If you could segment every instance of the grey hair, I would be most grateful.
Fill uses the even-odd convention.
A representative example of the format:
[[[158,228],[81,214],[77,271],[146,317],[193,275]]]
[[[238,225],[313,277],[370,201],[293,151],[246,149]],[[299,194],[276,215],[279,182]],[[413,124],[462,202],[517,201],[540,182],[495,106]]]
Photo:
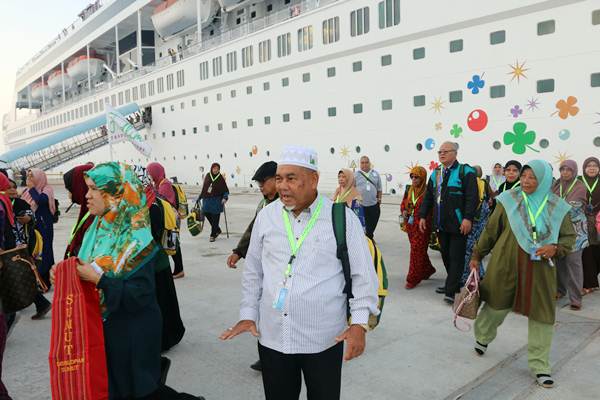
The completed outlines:
[[[442,142],[442,146],[444,145],[448,145],[452,147],[452,150],[457,151],[458,151],[459,147],[457,143],[455,142],[447,141],[443,143]]]

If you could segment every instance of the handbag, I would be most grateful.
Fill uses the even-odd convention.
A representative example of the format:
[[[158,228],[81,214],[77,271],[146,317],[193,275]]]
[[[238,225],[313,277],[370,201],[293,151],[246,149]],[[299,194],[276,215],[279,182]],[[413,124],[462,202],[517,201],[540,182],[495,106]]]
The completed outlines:
[[[19,311],[31,305],[39,291],[44,293],[48,291],[47,286],[41,278],[39,274],[36,266],[29,254],[26,245],[21,245],[10,250],[0,251],[0,296],[5,314]]]
[[[457,323],[458,317],[474,320],[476,319],[480,304],[479,283],[479,279],[477,270],[471,270],[471,271],[464,286],[456,297],[453,308],[454,312],[454,326],[461,331],[466,331],[470,330],[470,326],[465,330],[459,328]]]
[[[197,236],[202,232],[204,224],[205,216],[202,210],[200,203],[198,198],[191,212],[188,214],[187,221],[188,230],[189,230],[192,236]]]

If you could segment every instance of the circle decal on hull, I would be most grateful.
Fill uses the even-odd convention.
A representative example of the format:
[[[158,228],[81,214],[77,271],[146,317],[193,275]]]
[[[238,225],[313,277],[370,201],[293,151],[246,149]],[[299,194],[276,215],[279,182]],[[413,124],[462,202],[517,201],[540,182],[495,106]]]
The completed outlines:
[[[567,140],[569,139],[571,134],[570,130],[566,129],[562,129],[559,133],[558,135],[561,140]]]
[[[487,126],[488,122],[488,115],[484,110],[480,109],[474,109],[469,115],[467,119],[467,124],[470,130],[477,132],[484,130]]]
[[[428,150],[432,150],[434,149],[436,144],[434,139],[432,138],[428,138],[425,142],[425,148]]]

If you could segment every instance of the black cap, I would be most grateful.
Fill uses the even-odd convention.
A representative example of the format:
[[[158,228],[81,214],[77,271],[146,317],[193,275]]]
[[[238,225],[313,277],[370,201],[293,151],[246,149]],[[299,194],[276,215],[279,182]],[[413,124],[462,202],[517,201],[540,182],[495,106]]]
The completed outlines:
[[[252,178],[252,180],[260,182],[267,180],[267,179],[275,176],[277,168],[277,163],[273,161],[268,161],[261,165],[257,170]]]

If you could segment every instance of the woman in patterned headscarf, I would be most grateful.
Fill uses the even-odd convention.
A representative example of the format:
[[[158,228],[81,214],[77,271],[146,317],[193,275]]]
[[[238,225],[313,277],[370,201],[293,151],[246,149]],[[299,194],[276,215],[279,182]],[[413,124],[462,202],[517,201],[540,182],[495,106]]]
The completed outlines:
[[[410,246],[410,256],[409,269],[406,280],[405,289],[411,289],[418,285],[421,281],[427,279],[436,272],[430,260],[427,252],[429,240],[431,233],[431,215],[427,220],[427,227],[424,233],[420,231],[418,221],[419,210],[423,201],[425,191],[427,182],[427,172],[423,167],[415,166],[410,170],[410,176],[412,183],[406,192],[403,200],[401,204],[401,211],[404,221],[404,225],[409,238]]]
[[[588,223],[588,232],[589,246],[583,250],[582,256],[584,277],[583,282],[583,293],[585,294],[598,289],[599,285],[598,276],[600,273],[600,232],[596,227],[596,215],[600,216],[600,160],[595,157],[588,157],[583,164],[583,173],[580,179],[586,188],[587,196],[586,205],[585,209]]]
[[[160,377],[161,317],[155,294],[155,277],[154,264],[158,248],[152,237],[149,214],[144,189],[132,167],[119,163],[112,162],[99,165],[85,173],[85,180],[88,187],[86,198],[89,211],[95,218],[85,235],[78,256],[82,263],[77,267],[81,279],[93,282],[101,292],[101,305],[104,315],[104,330],[110,399],[135,399],[151,395],[158,389]]]

